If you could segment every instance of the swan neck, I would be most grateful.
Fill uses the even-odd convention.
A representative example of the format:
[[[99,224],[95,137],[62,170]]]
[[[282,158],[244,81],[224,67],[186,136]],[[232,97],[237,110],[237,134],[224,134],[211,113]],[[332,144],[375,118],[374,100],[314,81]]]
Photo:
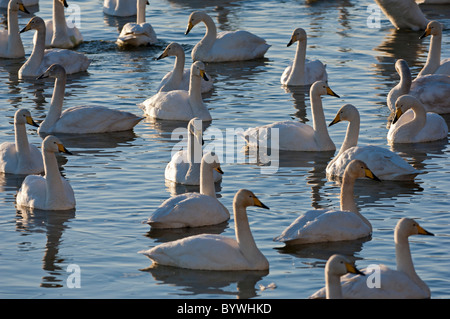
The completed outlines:
[[[200,171],[200,192],[201,194],[210,196],[216,198],[215,188],[214,183],[213,175],[213,171],[210,165],[208,165],[203,159],[201,164]]]
[[[317,94],[312,94],[311,97],[312,114],[313,128],[316,133],[317,139],[317,143],[324,146],[327,145],[333,145],[333,143],[329,136],[327,127],[323,110],[321,95]]]
[[[31,54],[29,58],[24,65],[25,66],[26,65],[35,72],[32,73],[37,73],[44,58],[45,50],[45,42],[46,32],[45,27],[39,27],[37,30],[37,34],[35,43]]]
[[[46,206],[49,207],[55,206],[52,204],[56,204],[57,199],[61,197],[64,192],[64,190],[61,175],[59,170],[57,161],[55,153],[43,150],[44,167],[46,183]]]
[[[206,32],[204,36],[201,41],[204,45],[208,44],[212,45],[216,39],[217,35],[217,29],[215,24],[211,17],[207,15],[205,15],[202,19],[206,26]]]
[[[64,98],[66,79],[64,75],[60,77],[56,77],[55,82],[53,93],[48,113],[45,119],[40,126],[40,130],[44,132],[48,131],[60,118],[61,116]]]
[[[172,73],[172,77],[181,82],[182,78],[183,78],[185,62],[185,55],[183,54],[178,54],[175,56],[175,60],[174,67]]]
[[[411,86],[412,82],[412,76],[410,71],[402,69],[400,75],[400,80],[399,84],[398,84],[400,88],[400,92],[399,96],[401,95],[408,94],[410,91]]]
[[[18,19],[18,11],[8,10],[7,24],[8,26],[8,51],[11,52],[19,52],[23,51],[24,54],[23,44],[20,37]]]
[[[30,158],[31,155],[30,150],[29,144],[26,132],[26,128],[25,124],[21,124],[15,123],[15,143],[16,151],[18,155],[19,161]]]
[[[297,82],[301,82],[304,83],[305,81],[305,72],[306,50],[306,38],[305,40],[299,41],[298,42],[295,56],[294,58],[292,70],[290,76],[290,80],[293,80]]]
[[[431,38],[427,60],[423,68],[419,74],[419,76],[430,74],[432,74],[437,70],[440,65],[441,53],[441,49],[442,35],[433,35]]]
[[[347,129],[345,138],[338,154],[336,157],[340,155],[348,149],[352,147],[357,146],[360,128],[360,118],[358,117],[354,117],[349,123]]]
[[[325,275],[326,287],[326,299],[342,299],[342,292],[340,278],[339,276],[334,275],[326,273]]]
[[[145,13],[146,13],[145,10],[146,3],[143,1],[137,1],[137,24],[142,24],[146,22]]]
[[[246,208],[242,206],[239,202],[235,201],[233,203],[234,219],[235,225],[236,239],[238,243],[240,249],[245,258],[251,262],[255,262],[262,257],[264,257],[257,247],[252,234],[249,224],[247,215]]]
[[[355,201],[354,194],[354,189],[355,179],[347,174],[344,174],[343,180],[341,188],[340,203],[340,211],[349,211],[355,214],[372,230],[371,224],[359,211]]]
[[[189,89],[189,98],[190,104],[193,109],[193,113],[196,114],[194,108],[198,110],[204,109],[203,108],[203,101],[201,93],[201,78],[197,76],[194,76],[191,74]]]
[[[58,0],[53,0],[53,9],[52,13],[53,23],[53,38],[56,38],[62,36],[66,36],[67,34],[67,25],[65,16],[64,5]]]

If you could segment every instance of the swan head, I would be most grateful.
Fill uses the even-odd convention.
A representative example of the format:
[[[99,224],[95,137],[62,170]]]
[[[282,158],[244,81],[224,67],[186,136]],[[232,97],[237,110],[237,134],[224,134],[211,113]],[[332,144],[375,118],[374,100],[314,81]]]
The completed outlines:
[[[305,30],[301,28],[298,28],[294,30],[290,40],[286,47],[288,47],[290,46],[297,41],[302,42],[307,40],[307,35]]]
[[[57,153],[60,152],[72,155],[72,153],[66,149],[62,143],[57,137],[50,135],[49,135],[43,140],[42,145],[42,149],[47,152]]]
[[[344,178],[347,177],[354,179],[366,177],[373,180],[380,181],[381,181],[368,167],[363,161],[359,160],[352,160],[347,166],[344,173]]]
[[[329,275],[337,276],[339,277],[345,275],[346,273],[350,273],[357,274],[365,276],[365,274],[358,270],[354,264],[346,257],[342,255],[338,254],[333,254],[328,260],[325,267],[325,272]]]
[[[19,11],[19,10],[25,13],[30,14],[30,12],[26,9],[21,0],[11,0],[13,1],[9,1],[8,8],[8,10],[15,11]]]
[[[204,155],[203,156],[202,161],[202,165],[207,164],[213,169],[217,171],[218,173],[223,174],[225,173],[221,170],[219,158],[214,152],[209,152]]]
[[[208,77],[206,76],[205,67],[204,63],[200,61],[197,61],[193,63],[191,67],[191,75],[198,76],[202,78],[206,81],[209,81]]]
[[[181,45],[175,42],[172,42],[167,46],[163,52],[156,60],[159,60],[165,58],[169,56],[176,56],[179,52],[183,53],[184,51]]]
[[[434,36],[441,35],[442,35],[442,24],[437,21],[434,20],[429,22],[424,33],[418,38],[421,39],[422,39],[430,35]]]
[[[402,95],[396,100],[395,105],[395,115],[393,120],[392,123],[395,124],[401,116],[403,114],[409,109],[414,106],[415,107],[423,107],[419,100],[417,100],[414,96],[408,95]]]
[[[191,13],[189,17],[188,24],[185,34],[185,35],[189,35],[188,34],[193,27],[205,19],[206,16],[208,16],[205,12],[201,11],[195,11]]]
[[[355,117],[359,117],[359,112],[355,106],[351,104],[345,104],[345,105],[341,107],[334,119],[329,125],[330,126],[342,121],[352,121]]]
[[[397,72],[401,77],[406,76],[412,77],[411,76],[410,69],[407,63],[404,59],[398,59],[395,64],[395,68]]]
[[[313,83],[310,89],[310,95],[329,95],[334,96],[339,98],[341,97],[331,90],[331,89],[324,81],[317,81]]]
[[[65,68],[61,65],[57,64],[54,64],[50,66],[44,73],[37,77],[37,79],[41,79],[51,77],[55,78],[64,77],[66,74]]]
[[[396,237],[395,235],[396,239],[398,234],[402,237],[407,237],[413,235],[425,235],[434,236],[434,234],[430,232],[429,232],[420,226],[418,222],[417,223],[414,219],[408,218],[403,218],[398,221],[395,230]]]
[[[37,16],[36,16],[31,19],[30,20],[27,24],[20,32],[21,33],[31,30],[35,29],[36,30],[45,30],[45,23],[43,19]]]
[[[25,109],[20,109],[16,111],[14,118],[14,123],[19,124],[28,124],[37,127],[39,127],[39,125],[35,123],[29,111]]]
[[[260,207],[265,209],[269,209],[270,208],[265,205],[258,199],[254,193],[249,190],[245,189],[240,189],[236,194],[234,198],[234,204],[239,204],[245,207],[251,206],[255,206]]]
[[[188,133],[193,135],[198,141],[202,140],[202,145],[203,143],[202,137],[203,129],[202,120],[197,117],[195,117],[189,121],[187,129],[188,129]]]

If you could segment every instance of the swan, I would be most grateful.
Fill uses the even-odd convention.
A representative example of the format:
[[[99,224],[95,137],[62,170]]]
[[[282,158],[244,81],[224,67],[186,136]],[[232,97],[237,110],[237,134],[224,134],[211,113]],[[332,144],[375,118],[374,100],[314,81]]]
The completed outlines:
[[[326,66],[321,61],[317,60],[309,61],[311,60],[306,59],[307,35],[304,29],[298,28],[294,30],[287,47],[298,41],[297,48],[294,60],[284,71],[280,80],[281,84],[289,86],[295,86],[310,85],[316,81],[322,81],[327,82],[327,77]]]
[[[203,270],[231,271],[248,270],[269,270],[269,262],[257,247],[251,232],[246,211],[247,206],[255,206],[268,209],[251,191],[244,189],[240,189],[236,194],[233,201],[233,205],[236,239],[230,238],[222,235],[210,234],[201,234],[188,237],[178,240],[161,244],[148,250],[141,251],[139,252],[150,258],[156,266],[159,264],[183,268]]]
[[[21,0],[22,3],[25,7],[29,7],[34,6],[39,4],[39,0]],[[0,8],[8,8],[8,3],[9,5],[10,0],[0,0]]]
[[[28,124],[37,127],[39,126],[33,120],[29,111],[24,109],[20,109],[15,112],[14,120],[15,138],[15,143],[5,142],[0,145],[0,172],[5,173],[25,175],[34,174],[38,174],[44,171],[44,167],[41,154],[37,147],[29,143],[28,140],[25,125]]]
[[[202,151],[202,145],[203,141],[202,136],[202,121],[197,118],[193,118],[188,124],[187,129],[188,133],[187,144],[187,150],[181,150],[174,154],[170,161],[165,168],[165,179],[177,183],[185,185],[200,185],[200,179]],[[214,170],[213,173],[213,180],[216,182],[222,179],[222,175]]]
[[[172,42],[167,46],[163,52],[157,59],[158,60],[171,56],[175,56],[175,62],[173,70],[169,72],[164,76],[159,85],[157,91],[160,92],[165,92],[175,90],[182,90],[189,91],[190,73],[190,69],[184,68],[185,62],[185,54],[183,49],[181,45],[175,42]],[[213,81],[210,75],[205,73],[209,81],[201,80],[201,92],[203,93],[211,91],[213,88]]]
[[[357,178],[365,177],[379,181],[379,180],[367,166],[365,163],[359,160],[353,160],[346,167],[341,187],[340,202],[340,210],[330,210],[324,209],[308,211],[299,217],[278,236],[273,239],[277,242],[283,242],[288,245],[304,244],[358,239],[370,236],[372,232],[372,224],[359,212],[354,199],[354,185]]]
[[[328,177],[343,176],[346,166],[354,159],[362,160],[373,172],[380,180],[405,180],[412,179],[421,172],[413,167],[397,154],[387,149],[373,145],[361,146],[357,146],[358,138],[360,127],[360,114],[356,107],[350,104],[346,104],[340,108],[335,118],[329,125],[329,127],[341,121],[349,121],[349,123],[344,141],[338,153],[326,167],[326,173]]]
[[[25,56],[25,53],[22,41],[19,33],[18,14],[18,10],[29,14],[28,10],[26,9],[21,0],[10,0],[8,4],[7,30],[0,30],[0,58],[21,58]]]
[[[59,169],[55,153],[61,152],[72,155],[63,145],[59,139],[49,134],[42,142],[42,154],[45,170],[45,176],[35,175],[28,175],[24,180],[17,194],[16,200],[17,206],[45,210],[65,210],[74,209],[76,204],[73,190],[69,182],[62,177]]]
[[[431,74],[418,77],[412,81],[410,69],[406,61],[402,59],[396,61],[395,66],[396,70],[400,77],[399,83],[389,91],[387,98],[387,105],[392,112],[395,111],[395,101],[402,95],[408,94],[417,98],[424,106],[426,111],[433,112],[441,114],[446,113],[450,113],[450,102],[448,98],[450,95],[450,76],[443,74]]]
[[[131,46],[134,47],[145,46],[155,44],[157,41],[157,37],[155,32],[150,23],[146,23],[145,12],[146,5],[149,4],[147,0],[137,0],[137,18],[136,23],[128,23],[124,25],[122,29],[116,42],[118,46],[123,47]]]
[[[423,228],[413,219],[409,218],[401,218],[398,222],[395,228],[394,234],[396,258],[397,269],[395,270],[383,264],[375,265],[379,267],[379,271],[380,286],[371,288],[367,285],[367,277],[350,275],[349,273],[341,278],[342,296],[346,299],[427,299],[431,297],[431,293],[429,288],[425,282],[419,277],[415,271],[408,241],[408,237],[412,235],[424,235],[435,236]],[[326,293],[325,288],[324,287],[309,297],[312,299],[325,298]],[[367,276],[373,273],[373,267],[360,270]]]
[[[390,144],[399,143],[415,143],[428,142],[447,138],[448,132],[448,127],[443,117],[435,113],[430,112],[426,112],[422,103],[414,97],[410,95],[403,95],[398,98],[396,102],[396,108],[395,117],[390,127],[387,135],[387,139]]]
[[[199,61],[192,63],[191,70],[191,76],[190,80],[189,91],[177,90],[166,92],[159,92],[150,98],[144,101],[140,106],[146,115],[152,118],[163,120],[167,120],[190,121],[192,118],[197,117],[203,121],[211,121],[212,119],[209,111],[203,101],[201,93],[201,80],[202,78],[207,81],[209,80],[205,74],[205,67],[203,63]]]
[[[375,0],[375,3],[380,7],[383,12],[394,26],[398,29],[410,29],[414,31],[423,30],[426,28],[428,21],[427,19],[417,4],[414,0]]]
[[[47,134],[54,133],[73,133],[77,134],[113,132],[130,130],[143,119],[131,113],[118,110],[114,110],[100,106],[79,106],[71,107],[62,112],[66,79],[66,74],[64,69],[61,65],[55,64],[47,69],[38,79],[50,77],[55,78],[55,85],[49,110],[45,119],[40,125],[38,132]]]
[[[254,128],[250,128],[239,135],[246,139],[248,146],[253,146],[259,141],[267,141],[268,148],[293,151],[332,151],[336,149],[335,145],[329,136],[322,106],[321,95],[331,95],[339,98],[339,96],[331,90],[325,82],[321,81],[317,81],[310,87],[310,92],[313,127],[303,123],[292,121],[282,121]],[[272,129],[278,129],[280,139],[271,140]]]
[[[350,262],[345,256],[338,254],[334,254],[327,260],[325,268],[326,299],[342,299],[342,289],[340,281],[342,276],[348,273],[361,275],[365,277],[365,274],[358,270],[353,263]]]
[[[125,17],[132,16],[137,14],[137,8],[134,4],[136,3],[136,0],[104,0],[103,5],[103,12],[108,15],[114,16]]]
[[[153,228],[172,228],[197,227],[220,224],[228,220],[230,217],[229,211],[217,200],[214,186],[213,175],[214,170],[222,174],[223,172],[220,167],[218,156],[212,153],[208,153],[203,156],[201,163],[200,180],[200,192],[190,192],[174,196],[164,201],[146,222]]]
[[[450,75],[450,58],[445,59],[441,60],[442,29],[442,25],[437,21],[430,21],[427,26],[425,32],[419,37],[422,39],[430,35],[431,35],[431,39],[426,63],[417,76],[420,77],[429,74],[443,74]]]
[[[45,37],[45,48],[54,48],[71,49],[76,47],[83,42],[83,36],[75,24],[75,21],[66,21],[64,9],[68,7],[66,0],[53,0],[53,4],[52,19],[45,21],[46,34]],[[33,41],[36,46],[38,34],[35,34]]]
[[[203,21],[206,26],[206,31],[205,35],[195,46],[192,50],[191,54],[194,61],[213,62],[239,61],[256,59],[264,57],[264,55],[270,47],[265,40],[247,31],[230,31],[217,33],[216,25],[208,14],[202,11],[195,11],[190,14],[187,29],[184,35],[187,35],[194,26]]]
[[[30,77],[37,77],[43,73],[53,64],[61,64],[65,69],[67,74],[72,74],[86,71],[89,66],[91,61],[83,53],[79,53],[68,49],[53,49],[45,50],[45,35],[46,31],[44,22],[41,17],[34,16],[20,32],[22,33],[33,29],[37,31],[37,36],[32,53],[26,62],[21,67],[18,72],[19,78]]]

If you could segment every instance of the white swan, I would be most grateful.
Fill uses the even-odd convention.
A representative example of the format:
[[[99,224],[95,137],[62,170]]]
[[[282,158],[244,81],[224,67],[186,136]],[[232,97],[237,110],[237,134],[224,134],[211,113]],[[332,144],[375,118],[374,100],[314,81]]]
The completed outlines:
[[[414,31],[423,30],[426,28],[428,21],[421,10],[417,4],[414,0],[374,0],[393,25],[398,29],[410,29]]]
[[[201,93],[201,79],[209,80],[205,74],[205,67],[203,63],[199,61],[192,63],[191,70],[191,76],[189,88],[189,91],[177,90],[166,92],[159,92],[150,98],[144,101],[140,106],[146,115],[152,118],[163,120],[167,120],[190,121],[192,118],[197,117],[203,121],[211,121],[212,119],[209,111],[203,101]]]
[[[437,21],[430,21],[427,26],[426,30],[420,37],[420,39],[431,35],[431,39],[426,63],[417,76],[420,77],[429,74],[443,74],[450,75],[450,58],[448,58],[441,60],[442,31],[442,25]]]
[[[395,117],[388,131],[387,138],[389,144],[400,143],[417,143],[434,141],[447,138],[448,132],[448,127],[443,117],[435,113],[430,112],[426,112],[422,103],[414,97],[410,95],[403,95],[397,99]]]
[[[249,146],[255,146],[262,141],[267,142],[267,147],[274,149],[296,151],[331,151],[336,149],[335,145],[329,136],[322,106],[321,95],[328,95],[340,97],[331,90],[325,82],[321,81],[317,81],[310,87],[310,93],[313,127],[300,122],[290,121],[282,121],[254,128],[250,128],[239,135],[245,138]],[[278,129],[279,139],[271,140],[272,133],[273,129]]]
[[[65,69],[61,66],[56,64],[49,67],[38,79],[50,77],[56,78],[50,107],[46,117],[40,125],[38,132],[47,134],[54,133],[68,133],[77,134],[113,132],[130,130],[143,119],[131,113],[123,111],[110,109],[102,106],[79,106],[71,107],[62,112],[66,79]]]
[[[327,77],[326,67],[320,60],[311,60],[306,59],[307,37],[305,30],[301,28],[298,28],[294,30],[287,47],[298,41],[295,57],[293,61],[284,71],[280,80],[281,84],[289,86],[295,86],[310,85],[316,81],[322,81],[327,82],[328,76]]]
[[[222,173],[217,155],[208,153],[203,156],[201,163],[200,180],[200,192],[190,192],[174,196],[163,202],[147,221],[150,226],[154,228],[172,228],[197,227],[220,224],[226,221],[230,218],[229,212],[225,206],[219,202],[216,196],[213,178],[213,170]]]
[[[174,154],[170,161],[165,168],[165,179],[177,183],[185,185],[200,185],[201,168],[202,154],[203,154],[202,147],[203,142],[202,135],[203,130],[202,127],[202,120],[195,118],[188,122],[187,131],[188,135],[187,142],[187,149],[181,150]],[[213,181],[216,182],[222,179],[222,175],[216,171],[213,171]]]
[[[157,36],[151,24],[146,22],[146,14],[145,7],[149,4],[147,0],[137,0],[137,18],[136,23],[128,23],[124,25],[122,29],[116,42],[118,46],[125,47],[130,46],[135,47],[151,45],[157,43]]]
[[[29,13],[23,4],[21,0],[10,0],[8,4],[7,30],[0,30],[0,58],[21,58],[25,56],[25,52],[19,31],[18,16],[18,12],[19,10],[26,13]]]
[[[103,12],[108,15],[115,16],[125,17],[132,16],[137,14],[137,7],[135,6],[136,0],[104,0],[103,5]]]
[[[187,35],[194,26],[203,21],[206,26],[206,32],[204,37],[196,44],[191,53],[193,61],[214,62],[239,61],[256,59],[264,57],[264,55],[270,47],[265,40],[247,31],[230,31],[217,33],[216,25],[212,19],[207,13],[200,11],[195,11],[190,14],[187,29],[185,33]]]
[[[187,237],[183,239],[165,243],[145,251],[139,251],[151,259],[155,265],[159,264],[191,269],[208,270],[232,271],[247,270],[269,270],[269,262],[257,247],[251,232],[246,211],[247,206],[256,206],[268,209],[268,207],[261,203],[257,197],[249,190],[241,189],[236,194],[234,198],[233,204],[236,239],[221,235],[209,234],[204,234]]]
[[[39,0],[21,0],[22,3],[25,7],[29,7],[34,6],[39,4]],[[0,0],[0,8],[8,8],[8,3],[9,5],[10,0]]]
[[[340,202],[340,210],[330,210],[326,209],[312,210],[306,212],[298,218],[278,236],[274,238],[274,241],[281,242],[290,245],[349,240],[367,237],[371,235],[372,231],[372,224],[359,212],[354,199],[354,186],[356,178],[366,177],[380,181],[371,171],[364,162],[358,160],[354,160],[347,165],[344,175],[341,187]]]
[[[175,90],[182,90],[189,91],[190,75],[190,69],[184,68],[185,62],[185,54],[183,49],[181,45],[175,42],[172,42],[167,46],[163,52],[157,59],[158,60],[171,56],[175,56],[175,62],[173,70],[167,73],[163,78],[157,89],[158,92],[165,92]],[[210,75],[205,73],[209,81],[201,80],[201,92],[203,93],[211,91],[213,88],[213,81]]]
[[[39,127],[33,120],[29,111],[24,109],[20,109],[16,111],[14,118],[15,143],[5,142],[0,145],[0,172],[14,174],[28,175],[31,174],[38,174],[44,171],[44,168],[41,154],[37,147],[29,143],[28,141],[25,124],[28,124],[37,127]]]
[[[325,268],[325,281],[326,299],[342,299],[342,289],[340,280],[342,276],[348,273],[354,274],[365,275],[356,268],[354,264],[349,261],[345,256],[337,254],[330,256],[327,262]]]
[[[53,64],[61,64],[65,69],[67,74],[72,74],[86,71],[89,66],[91,61],[83,53],[79,53],[68,49],[53,49],[45,50],[45,35],[46,31],[44,22],[41,17],[34,16],[20,32],[22,33],[33,29],[37,31],[37,36],[32,53],[28,59],[18,71],[19,78],[30,77],[37,77],[43,73]]]
[[[326,168],[326,173],[328,177],[343,176],[345,169],[350,162],[355,159],[363,161],[380,180],[405,180],[412,179],[421,172],[413,167],[397,154],[387,149],[377,146],[372,145],[362,146],[357,146],[360,127],[360,114],[356,107],[350,104],[345,104],[338,112],[335,118],[329,126],[333,125],[341,121],[349,121],[346,135],[338,154],[329,163]]]
[[[446,113],[450,113],[450,102],[448,98],[450,95],[450,76],[443,74],[431,74],[418,77],[412,81],[410,69],[406,61],[402,59],[396,61],[395,66],[396,70],[400,77],[399,83],[389,91],[387,98],[387,105],[392,112],[395,111],[395,101],[402,95],[408,94],[417,98],[424,106],[426,111],[433,112],[441,114]]]
[[[42,141],[42,154],[45,170],[45,176],[35,175],[28,175],[23,182],[17,194],[16,200],[17,206],[45,210],[69,210],[75,208],[76,203],[74,193],[70,183],[61,176],[56,158],[55,153],[60,152],[71,154],[56,137],[49,135]]]
[[[75,24],[74,20],[66,21],[64,9],[68,7],[66,0],[53,0],[53,4],[52,19],[45,20],[46,33],[45,38],[45,48],[54,48],[71,49],[76,47],[83,42],[83,36]],[[35,34],[33,41],[36,45],[38,34]]]
[[[346,299],[427,299],[431,297],[431,293],[429,288],[425,282],[419,277],[415,271],[408,241],[408,237],[412,235],[434,235],[421,227],[415,220],[408,218],[401,218],[396,225],[394,234],[397,270],[394,270],[383,264],[379,264],[379,271],[380,287],[375,287],[371,288],[367,285],[367,276],[371,275],[375,269],[360,269],[366,276],[356,276],[349,274],[341,277],[342,296]],[[326,294],[324,287],[309,297],[312,299],[325,298]]]

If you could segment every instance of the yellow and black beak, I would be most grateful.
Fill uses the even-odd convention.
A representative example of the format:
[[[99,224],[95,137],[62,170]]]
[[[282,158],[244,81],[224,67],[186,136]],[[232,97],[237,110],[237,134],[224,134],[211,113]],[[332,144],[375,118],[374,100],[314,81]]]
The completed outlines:
[[[260,207],[266,209],[270,209],[269,207],[264,204],[255,196],[253,198],[254,202],[254,206]]]
[[[19,5],[19,10],[25,13],[30,14],[30,13],[21,2]]]
[[[33,120],[31,116],[26,116],[26,120],[27,124],[37,127],[39,127],[39,125]]]
[[[28,21],[28,24],[18,33],[21,33],[31,30],[31,23],[30,25],[31,19],[29,23]]]
[[[223,174],[225,173],[222,171],[222,170],[220,166],[218,167],[215,168],[215,169],[218,173]]]
[[[185,34],[185,35],[189,35],[187,34],[191,31],[190,30],[195,26],[189,21]]]
[[[329,127],[341,121],[340,114],[339,112],[334,119],[329,125]]]
[[[209,81],[209,79],[206,75],[206,72],[204,70],[200,70],[200,75],[205,81]]]
[[[293,35],[290,40],[288,44],[287,43],[287,47],[291,46],[294,42],[295,44],[296,39],[295,35]]]
[[[168,56],[166,50],[164,50],[164,51],[160,56],[155,59],[158,60],[159,60],[164,58]]]
[[[346,262],[345,264],[347,272],[354,274],[358,274],[364,276],[366,275],[363,273],[355,267],[355,265]]]
[[[69,7],[68,6],[67,1],[66,0],[62,0],[62,2],[65,8]]]
[[[395,124],[402,115],[403,113],[401,109],[399,108],[397,108],[394,115],[394,120],[393,118],[392,124]]]
[[[58,150],[63,153],[70,155],[74,155],[72,153],[65,148],[63,144],[57,144],[58,146]]]
[[[418,38],[421,39],[422,39],[430,35],[431,34],[431,30],[430,28],[426,28],[425,32]]]
[[[425,235],[434,236],[434,234],[430,232],[429,232],[423,228],[419,225],[417,224],[416,226],[418,230],[418,234],[423,235]]]
[[[326,89],[328,95],[334,96],[339,98],[341,97],[334,92],[327,86]]]
[[[381,180],[374,174],[373,173],[370,169],[366,168],[365,171],[365,177],[369,178],[376,181],[380,181],[381,183]]]

